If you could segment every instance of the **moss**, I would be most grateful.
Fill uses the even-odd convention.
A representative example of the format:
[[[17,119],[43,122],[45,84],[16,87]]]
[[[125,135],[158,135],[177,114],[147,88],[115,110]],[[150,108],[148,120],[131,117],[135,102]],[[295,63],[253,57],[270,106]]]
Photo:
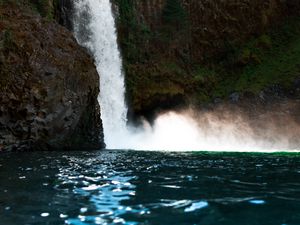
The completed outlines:
[[[207,24],[204,20],[203,23],[209,26],[195,40],[192,33],[197,25],[193,19],[190,9],[179,1],[166,1],[157,15],[162,14],[160,18],[152,18],[142,17],[136,4],[141,4],[134,0],[114,0],[118,6],[118,13],[119,40],[124,60],[124,67],[126,74],[127,97],[133,111],[139,111],[156,101],[159,105],[159,99],[166,99],[165,95],[172,96],[178,94],[184,96],[185,100],[196,104],[211,102],[216,98],[227,98],[232,92],[251,92],[256,94],[267,87],[278,83],[287,88],[292,84],[293,80],[300,76],[299,71],[300,54],[299,50],[300,40],[300,24],[299,17],[282,16],[280,24],[276,22],[271,25],[265,24],[263,29],[259,24],[252,24],[258,28],[249,32],[242,32],[234,33],[235,28],[231,27],[228,21],[234,21],[236,25],[243,24],[243,21],[238,21],[238,16],[231,19],[226,18],[222,28],[227,34],[220,33],[223,39],[208,39],[216,33],[212,28],[218,24]],[[198,52],[192,50],[194,42],[201,43]]]
[[[16,4],[24,8],[29,8],[31,11],[36,13],[49,20],[53,20],[54,18],[54,10],[58,0],[0,0],[0,5],[3,4]]]
[[[266,34],[261,35],[257,40],[256,43],[257,47],[267,49],[271,49],[273,44],[272,42],[272,38],[268,35]]]
[[[198,81],[205,82],[209,80],[213,80],[217,77],[214,76],[216,76],[216,72],[212,70],[207,68],[200,65],[196,65],[198,66],[195,66],[195,69],[193,73],[194,79]]]
[[[180,0],[167,0],[164,6],[162,13],[162,18],[166,25],[169,25],[171,30],[175,29],[178,30],[182,28],[187,25],[187,14],[185,10],[182,5]]]
[[[213,96],[225,96],[235,91],[242,92],[250,92],[257,95],[262,89],[275,84],[279,84],[285,88],[288,88],[292,84],[294,80],[300,77],[300,18],[292,18],[280,27],[276,27],[265,34],[248,42],[237,51],[235,58],[231,64],[231,66],[226,65],[225,67],[219,69],[219,73],[223,72],[221,82],[216,87]],[[227,68],[233,68],[233,70],[229,72]]]
[[[9,64],[8,60],[9,52],[14,49],[14,41],[12,32],[9,30],[3,30],[0,34],[0,80],[0,86],[2,90],[5,90],[9,85],[11,81],[12,76],[11,75],[8,68]]]

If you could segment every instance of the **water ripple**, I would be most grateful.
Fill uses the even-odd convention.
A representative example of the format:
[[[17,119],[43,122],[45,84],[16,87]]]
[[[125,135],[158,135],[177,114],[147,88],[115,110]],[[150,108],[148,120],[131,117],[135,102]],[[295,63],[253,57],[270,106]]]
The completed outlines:
[[[0,178],[3,182],[0,186],[0,212],[1,222],[6,225],[21,224],[68,224],[72,225],[105,224],[193,224],[223,225],[242,224],[251,225],[256,223],[244,221],[249,215],[254,215],[260,221],[267,221],[258,224],[300,224],[300,157],[284,157],[265,155],[259,156],[199,154],[191,153],[167,153],[119,151],[64,153],[62,157],[55,154],[27,153],[16,158],[12,154],[0,160],[1,167]],[[30,161],[26,160],[30,156]]]

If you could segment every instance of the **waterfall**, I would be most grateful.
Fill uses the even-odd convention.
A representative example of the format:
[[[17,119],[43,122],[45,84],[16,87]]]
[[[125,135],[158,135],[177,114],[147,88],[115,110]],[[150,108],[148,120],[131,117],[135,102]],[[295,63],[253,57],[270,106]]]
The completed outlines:
[[[122,61],[118,47],[115,23],[112,11],[110,0],[75,0],[74,6],[75,12],[73,20],[75,37],[81,45],[87,48],[94,57],[97,70],[100,75],[100,94],[98,100],[101,107],[101,114],[104,130],[105,142],[108,148],[117,148],[116,141],[118,138],[122,138],[127,131],[126,125],[127,121],[127,107],[125,103],[125,92],[124,77],[122,71]]]
[[[151,127],[145,120],[142,127],[133,127],[127,126],[127,108],[124,98],[125,92],[124,77],[122,71],[122,62],[118,48],[116,30],[114,18],[112,12],[112,6],[109,0],[75,0],[74,5],[75,11],[73,20],[75,36],[79,43],[88,49],[95,59],[95,63],[100,77],[100,92],[99,101],[101,109],[105,140],[108,149],[114,149],[165,150],[182,150],[241,151],[260,151],[264,149],[288,149],[290,145],[290,140],[294,140],[292,135],[283,136],[277,135],[276,128],[272,133],[273,124],[268,125],[265,133],[258,136],[247,120],[243,116],[230,112],[223,111],[220,113],[211,112],[203,113],[187,110],[179,113],[169,112],[158,116]],[[300,130],[299,125],[294,125],[294,130]]]

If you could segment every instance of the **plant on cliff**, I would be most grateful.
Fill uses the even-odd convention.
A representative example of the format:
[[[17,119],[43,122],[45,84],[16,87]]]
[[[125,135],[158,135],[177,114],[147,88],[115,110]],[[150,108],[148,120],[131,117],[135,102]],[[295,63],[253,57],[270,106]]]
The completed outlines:
[[[49,19],[51,19],[53,18],[54,10],[54,5],[55,1],[47,0],[30,0],[31,5],[36,8],[40,15]]]
[[[0,0],[0,5],[3,4],[14,4],[18,5],[22,7],[28,8],[46,18],[50,20],[52,20],[54,16],[54,10],[58,0]]]
[[[163,14],[163,21],[167,24],[169,24],[174,26],[177,28],[179,28],[185,25],[187,16],[185,11],[181,4],[180,0],[167,0],[163,9],[162,16]]]
[[[119,13],[117,20],[119,28],[119,39],[121,47],[123,50],[123,54],[125,61],[144,61],[147,56],[148,50],[144,43],[149,43],[152,35],[149,28],[142,21],[138,21],[134,5],[134,0],[115,0],[115,3],[118,5]]]
[[[9,53],[14,47],[13,36],[11,31],[9,30],[2,30],[4,31],[0,32],[0,88],[4,90],[7,86],[9,82],[9,77],[10,75],[7,68],[9,63],[8,60]]]
[[[136,112],[152,110],[163,102],[172,101],[173,96],[181,96],[186,100],[196,104],[212,102],[217,98],[227,98],[233,92],[258,94],[262,90],[276,84],[289,88],[300,74],[300,26],[299,16],[284,15],[282,21],[274,23],[262,30],[259,25],[250,33],[242,32],[246,24],[241,15],[233,16],[226,8],[222,8],[228,15],[220,12],[210,11],[206,13],[211,16],[206,21],[200,16],[202,12],[189,6],[197,6],[199,1],[192,1],[195,3],[187,3],[187,8],[182,4],[183,0],[165,0],[161,9],[161,2],[157,1],[150,7],[142,1],[132,0],[115,0],[118,4],[119,39],[124,59],[124,68],[126,72],[126,82],[128,94],[132,103],[131,108]],[[241,25],[236,34],[231,32],[235,30],[232,24]],[[250,10],[251,16],[257,15],[255,11]],[[147,11],[147,15],[143,15],[143,11]],[[157,19],[157,14],[162,17]],[[206,1],[209,8],[209,1]]]
[[[231,50],[218,65],[214,62],[217,68],[219,76],[219,81],[216,85],[212,93],[211,92],[212,97],[225,97],[234,92],[247,92],[257,95],[260,91],[273,85],[280,85],[281,87],[289,89],[295,80],[300,77],[300,18],[296,17],[293,17],[286,20],[282,25],[274,27],[267,32],[255,38],[240,46],[233,46]]]

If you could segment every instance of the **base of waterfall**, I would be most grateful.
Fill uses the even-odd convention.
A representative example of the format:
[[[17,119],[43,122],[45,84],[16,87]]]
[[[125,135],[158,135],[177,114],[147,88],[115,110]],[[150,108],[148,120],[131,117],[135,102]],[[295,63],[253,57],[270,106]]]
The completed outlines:
[[[142,119],[140,126],[136,127],[127,123],[128,110],[125,99],[125,85],[122,59],[118,48],[116,24],[113,15],[111,2],[107,0],[100,1],[94,0],[77,0],[74,4],[75,11],[73,21],[75,36],[79,44],[87,48],[94,58],[96,67],[100,77],[100,95],[98,99],[101,107],[101,116],[103,123],[105,144],[108,149],[168,150],[191,151],[205,150],[214,151],[261,151],[265,150],[274,151],[278,149],[293,150],[300,148],[300,123],[298,117],[300,103],[290,104],[285,98],[281,98],[281,93],[276,86],[269,91],[261,91],[258,100],[259,104],[264,106],[267,113],[258,111],[256,104],[246,104],[245,108],[255,107],[255,110],[249,109],[255,113],[249,114],[233,110],[231,104],[228,109],[222,108],[218,111],[210,111],[186,110],[178,112],[166,112],[159,114],[155,120],[150,123]],[[238,93],[232,93],[229,98],[235,105],[244,97]],[[273,93],[280,98],[273,103],[267,96]],[[154,107],[161,107],[159,101],[154,101]],[[289,111],[291,115],[286,116],[285,111]],[[158,88],[165,89],[164,85]],[[185,89],[180,93],[185,94]],[[135,112],[134,106],[131,110]]]
[[[268,120],[259,121],[259,118],[252,121],[244,115],[233,114],[225,111],[222,114],[209,112],[201,113],[190,110],[179,112],[170,111],[160,114],[151,125],[146,120],[142,120],[142,125],[137,127],[128,124],[127,129],[110,132],[114,136],[106,137],[105,138],[108,149],[123,149],[155,151],[159,150],[168,151],[222,151],[245,152],[269,152],[288,151],[299,152],[300,143],[296,136],[300,134],[300,126],[290,118],[277,118],[269,116]],[[279,127],[283,124],[288,124],[288,126]]]

